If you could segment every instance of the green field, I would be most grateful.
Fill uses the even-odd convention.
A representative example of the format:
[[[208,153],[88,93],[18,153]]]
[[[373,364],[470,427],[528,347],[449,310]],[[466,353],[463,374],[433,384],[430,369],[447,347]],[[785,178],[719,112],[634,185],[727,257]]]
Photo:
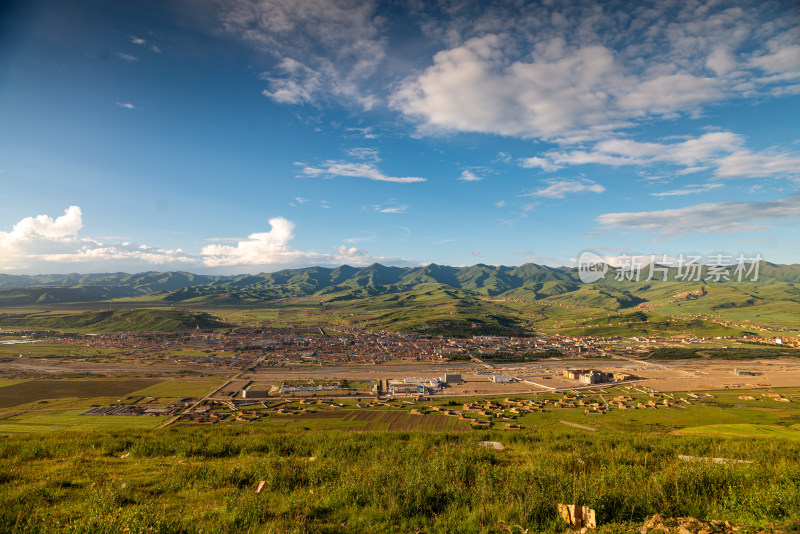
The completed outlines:
[[[138,428],[153,428],[168,418],[164,417],[146,416],[85,416],[79,415],[86,410],[82,408],[74,410],[55,410],[49,413],[41,413],[26,417],[16,417],[0,420],[0,434],[53,432],[64,430],[78,430],[83,431],[133,429]]]

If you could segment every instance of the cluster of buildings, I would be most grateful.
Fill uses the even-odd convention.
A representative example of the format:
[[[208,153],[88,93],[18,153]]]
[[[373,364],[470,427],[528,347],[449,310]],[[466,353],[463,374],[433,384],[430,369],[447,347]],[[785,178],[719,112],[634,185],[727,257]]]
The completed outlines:
[[[564,369],[562,373],[563,377],[573,380],[577,380],[580,384],[585,385],[598,384],[623,381],[628,380],[635,379],[635,376],[627,373],[615,373],[607,372],[591,369]]]
[[[130,360],[158,359],[210,368],[247,367],[257,360],[263,359],[261,366],[277,366],[303,364],[332,366],[350,363],[380,364],[389,361],[436,361],[501,354],[516,355],[538,354],[547,351],[565,358],[586,358],[603,357],[608,344],[615,344],[614,352],[632,354],[647,352],[643,347],[622,346],[620,337],[552,335],[534,337],[474,336],[470,338],[455,338],[366,330],[357,326],[337,326],[334,334],[316,326],[299,325],[286,328],[253,327],[229,329],[225,331],[203,332],[198,329],[186,332],[126,332],[107,334],[66,336],[56,339],[58,343],[104,349],[103,359],[109,356]],[[660,337],[633,337],[634,341],[649,343],[700,342],[713,339],[690,336]],[[758,340],[780,346],[800,348],[800,338],[788,337],[758,338]],[[755,336],[712,338],[739,341],[754,340]],[[595,383],[604,382],[604,377],[598,376]],[[503,382],[503,375],[494,380]]]
[[[552,336],[532,338],[522,338],[498,336],[475,336],[471,338],[454,338],[365,330],[355,326],[337,326],[333,336],[317,326],[296,326],[288,328],[238,328],[225,331],[203,332],[198,329],[187,332],[128,332],[66,337],[58,339],[59,343],[79,345],[92,348],[111,349],[116,357],[138,359],[152,359],[161,358],[180,362],[211,366],[241,366],[265,356],[264,365],[279,365],[300,363],[330,365],[353,363],[381,363],[392,360],[409,361],[425,360],[438,361],[460,355],[482,355],[499,353],[526,354],[548,350],[557,350],[567,357],[591,355],[600,351],[595,345],[595,338],[582,338],[574,336]],[[181,349],[189,349],[185,354],[181,354]]]

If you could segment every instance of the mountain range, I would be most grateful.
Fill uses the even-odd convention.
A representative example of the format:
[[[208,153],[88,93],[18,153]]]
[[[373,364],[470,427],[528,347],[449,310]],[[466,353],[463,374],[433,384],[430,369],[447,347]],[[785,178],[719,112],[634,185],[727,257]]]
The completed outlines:
[[[529,323],[535,319],[543,324],[588,328],[598,316],[627,315],[649,322],[658,317],[675,317],[742,326],[753,325],[792,329],[800,327],[800,265],[777,265],[761,261],[757,280],[718,280],[706,269],[690,280],[680,279],[677,269],[667,271],[667,281],[647,279],[646,270],[637,281],[619,279],[612,267],[603,279],[583,284],[577,269],[529,264],[513,267],[483,265],[457,267],[433,264],[419,267],[394,267],[375,264],[362,268],[343,266],[334,268],[314,267],[250,275],[216,276],[177,272],[109,273],[53,275],[20,275],[0,274],[0,308],[39,307],[108,302],[140,307],[155,305],[208,310],[223,307],[243,308],[269,306],[286,299],[302,300],[307,305],[322,306],[334,313],[360,309],[371,322],[369,326],[403,325],[414,330],[421,324],[439,323],[446,319],[461,323],[492,318],[494,326]]]

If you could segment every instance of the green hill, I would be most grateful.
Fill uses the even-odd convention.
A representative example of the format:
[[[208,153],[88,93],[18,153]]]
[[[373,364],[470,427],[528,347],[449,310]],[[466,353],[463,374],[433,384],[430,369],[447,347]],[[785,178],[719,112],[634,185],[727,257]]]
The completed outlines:
[[[220,328],[231,326],[205,313],[166,309],[136,309],[132,310],[98,311],[92,312],[57,314],[37,313],[15,314],[0,314],[0,326],[36,328],[55,330],[69,330],[99,332],[139,331],[163,331],[186,330],[199,327],[203,329]]]

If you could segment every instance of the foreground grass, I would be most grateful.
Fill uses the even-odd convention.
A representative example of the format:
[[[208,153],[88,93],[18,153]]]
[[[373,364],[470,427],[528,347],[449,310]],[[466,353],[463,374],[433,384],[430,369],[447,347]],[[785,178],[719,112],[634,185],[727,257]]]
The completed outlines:
[[[769,425],[747,424],[723,424],[715,425],[701,426],[683,429],[675,432],[681,434],[701,434],[723,436],[754,437],[772,438],[777,437],[790,440],[800,441],[800,425],[794,425],[787,427]]]
[[[726,520],[762,528],[800,516],[800,443],[782,440],[638,434],[591,434],[578,431],[427,433],[276,432],[255,427],[235,426],[214,428],[185,428],[160,431],[117,431],[6,436],[0,443],[0,532],[90,531],[95,532],[435,532],[447,533],[506,532],[515,524],[536,532],[558,532],[567,529],[556,516],[556,503],[581,503],[596,508],[604,532],[624,531],[652,514]],[[751,460],[752,464],[683,463],[676,458],[679,454]],[[502,441],[507,448],[501,452],[477,446],[478,441],[486,439]],[[261,495],[253,491],[260,480],[267,482]]]

